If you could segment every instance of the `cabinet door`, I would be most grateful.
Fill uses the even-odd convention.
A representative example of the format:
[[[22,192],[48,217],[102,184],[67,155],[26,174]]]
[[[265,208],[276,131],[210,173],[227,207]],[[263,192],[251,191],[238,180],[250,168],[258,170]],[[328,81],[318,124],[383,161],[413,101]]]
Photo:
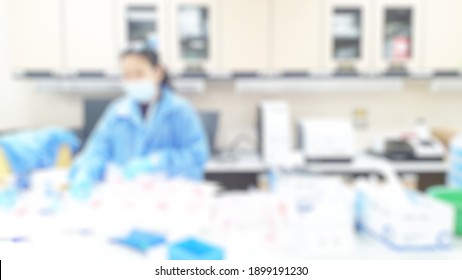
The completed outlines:
[[[65,25],[66,29],[65,36],[66,55],[67,67],[70,74],[85,75],[101,74],[106,75],[110,74],[117,69],[117,59],[115,29],[115,8],[113,0],[65,0]]]
[[[9,2],[10,16],[11,51],[13,71],[22,74],[38,74],[42,75],[57,74],[62,70],[63,63],[62,42],[62,20],[60,11],[61,5],[61,0],[14,0]]]
[[[264,71],[269,69],[270,44],[269,35],[269,29],[270,21],[269,17],[271,0],[222,0],[223,14],[222,20],[223,62],[224,71],[241,72]]]
[[[157,48],[163,64],[168,64],[170,60],[168,50],[168,40],[166,36],[167,32],[166,26],[167,16],[167,8],[164,0],[119,0],[119,4],[117,10],[117,25],[118,41],[117,48],[119,53],[128,47],[132,42],[139,41],[143,41],[156,40]]]
[[[436,72],[447,72],[462,71],[462,1],[447,0],[427,1],[427,19],[426,30],[427,30],[425,48],[425,56],[426,68]]]
[[[171,67],[175,72],[192,71],[208,71],[217,69],[218,65],[218,27],[218,0],[173,0],[172,12],[173,24],[173,33],[171,45],[173,54]]]
[[[377,0],[374,17],[376,21],[375,25],[377,29],[374,36],[374,68],[379,72],[399,73],[402,72],[418,72],[423,70],[424,28],[424,14],[423,5],[421,0]]]
[[[328,0],[324,2],[323,12],[322,57],[323,59],[322,68],[328,72],[337,72],[349,74],[360,72],[369,72],[372,66],[371,37],[372,31],[371,20],[372,2],[367,0]]]
[[[273,48],[272,62],[274,71],[285,72],[312,71],[320,67],[320,44],[319,40],[320,36],[320,6],[323,1],[317,0],[274,0],[273,25],[271,39]]]

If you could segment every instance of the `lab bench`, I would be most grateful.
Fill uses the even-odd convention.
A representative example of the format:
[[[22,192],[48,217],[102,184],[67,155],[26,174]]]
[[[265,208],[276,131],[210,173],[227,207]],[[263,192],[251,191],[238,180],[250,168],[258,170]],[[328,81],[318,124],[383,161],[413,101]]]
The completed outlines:
[[[331,175],[337,175],[349,177],[366,177],[371,175],[382,176],[380,170],[373,166],[373,162],[378,161],[387,161],[396,172],[402,177],[410,175],[416,177],[418,189],[423,191],[431,185],[445,184],[446,174],[448,164],[443,161],[390,161],[380,158],[363,154],[359,154],[350,162],[327,162],[307,163],[295,167],[308,173]],[[238,155],[231,159],[225,160],[217,158],[212,158],[209,162],[206,167],[205,175],[207,180],[219,182],[229,190],[241,189],[246,189],[250,186],[258,186],[259,176],[266,173],[270,168],[257,154],[248,154],[241,156]]]
[[[234,244],[230,241],[228,245],[223,246],[225,253],[225,259],[230,260],[283,260],[324,259],[377,260],[381,259],[394,260],[423,260],[428,259],[439,260],[462,259],[462,239],[456,238],[452,248],[447,250],[435,251],[419,251],[401,252],[390,249],[381,243],[367,236],[361,234],[356,237],[356,246],[349,252],[326,255],[297,254],[286,248],[273,249],[267,248],[255,248],[254,244],[250,242],[246,243],[241,241]],[[86,259],[104,259],[105,261],[118,260],[165,260],[167,257],[167,250],[166,246],[161,246],[151,249],[145,254],[141,254],[113,244],[104,240],[104,238],[92,236],[65,235],[54,239],[42,240],[35,242],[26,242],[20,243],[0,242],[0,258],[19,256],[23,257],[64,256],[71,256]]]

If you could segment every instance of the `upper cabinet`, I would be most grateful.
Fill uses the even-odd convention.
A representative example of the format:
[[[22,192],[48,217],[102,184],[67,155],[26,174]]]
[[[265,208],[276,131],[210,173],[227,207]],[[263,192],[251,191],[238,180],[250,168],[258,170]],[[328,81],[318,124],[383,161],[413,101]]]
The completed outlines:
[[[377,0],[376,10],[374,15],[376,28],[374,40],[375,51],[374,58],[374,68],[380,73],[384,72],[394,74],[423,71],[424,65],[424,34],[425,30],[424,25],[424,13],[423,0]]]
[[[221,0],[222,6],[222,28],[221,33],[222,47],[223,67],[225,71],[238,72],[266,72],[270,67],[270,24],[272,20],[270,17],[270,5],[273,1],[267,0]]]
[[[53,75],[57,75],[62,71],[63,65],[63,52],[62,35],[64,31],[62,25],[61,0],[15,0],[9,2],[9,8],[11,43],[10,47],[11,52],[13,72],[30,77],[40,77]]]
[[[373,74],[403,75],[430,72],[453,73],[462,71],[462,11],[462,1],[448,0],[9,0],[8,4],[10,21],[11,57],[13,72],[25,77],[47,77],[60,76],[83,77],[100,77],[111,76],[119,72],[119,55],[131,42],[146,41],[159,52],[163,63],[174,73],[190,72],[194,74],[206,72],[252,74],[259,73],[296,75],[310,73],[335,73],[340,75]]]
[[[171,43],[172,49],[172,62],[170,66],[174,72],[199,72],[212,71],[218,68],[218,57],[219,31],[218,26],[219,12],[217,0],[173,0],[171,13],[173,21],[171,25],[172,31]]]
[[[323,31],[321,43],[322,47],[321,56],[323,59],[322,66],[323,70],[340,74],[348,75],[367,72],[372,68],[372,42],[371,38],[372,30],[371,22],[372,2],[363,0],[325,0],[323,6]]]
[[[427,68],[435,72],[460,72],[462,68],[462,1],[447,0],[427,1],[427,23],[426,27],[427,33],[425,45],[425,60]]]
[[[143,41],[150,43],[151,47],[156,48],[159,53],[164,64],[169,64],[170,60],[168,51],[167,24],[167,9],[165,0],[119,0],[116,14],[117,28],[117,49],[119,53],[128,47],[131,43]]]
[[[115,19],[114,12],[115,8],[113,0],[65,0],[65,19],[64,24],[66,29],[65,36],[65,44],[67,67],[69,74],[79,76],[91,76],[110,75],[117,70],[117,55],[115,31]]]
[[[320,56],[319,58],[320,46],[319,42],[320,34],[320,5],[321,1],[317,0],[274,0],[273,12],[272,25],[271,45],[273,49],[272,59],[273,69],[278,72],[309,72],[314,71],[319,68],[320,64]]]

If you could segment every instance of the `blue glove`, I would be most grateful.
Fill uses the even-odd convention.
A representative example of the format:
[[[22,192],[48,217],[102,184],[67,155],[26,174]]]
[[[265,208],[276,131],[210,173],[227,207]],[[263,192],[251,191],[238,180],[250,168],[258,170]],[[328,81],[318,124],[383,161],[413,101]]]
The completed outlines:
[[[133,160],[129,162],[123,170],[124,176],[127,180],[132,180],[139,176],[140,175],[144,174],[155,173],[159,168],[159,159],[154,157],[146,157],[144,158],[138,158]]]
[[[91,192],[94,184],[93,180],[90,179],[89,176],[82,172],[77,175],[74,179],[72,179],[70,186],[70,193],[72,197],[78,200],[84,201],[89,199],[88,198],[91,196]]]

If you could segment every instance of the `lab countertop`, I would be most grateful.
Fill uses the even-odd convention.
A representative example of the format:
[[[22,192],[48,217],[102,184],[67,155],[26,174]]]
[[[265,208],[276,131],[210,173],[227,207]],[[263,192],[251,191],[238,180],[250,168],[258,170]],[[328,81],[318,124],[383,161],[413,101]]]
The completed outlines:
[[[2,242],[0,245],[0,259],[6,259],[18,257],[26,258],[28,257],[35,258],[66,256],[72,256],[73,258],[94,259],[109,261],[132,260],[165,260],[167,257],[167,246],[160,246],[149,251],[145,254],[141,254],[112,243],[105,239],[98,237],[86,237],[73,235],[59,237],[55,236],[35,242],[14,243]],[[288,248],[281,248],[273,249],[261,246],[259,247],[251,243],[240,242],[237,244],[229,244],[224,247],[227,260],[287,260],[322,259],[376,260],[380,259],[395,260],[401,260],[410,259],[415,260],[436,259],[441,260],[462,259],[462,239],[457,239],[453,248],[445,251],[411,252],[398,252],[391,249],[371,238],[363,235],[359,235],[356,240],[356,245],[350,252],[337,253],[326,255],[312,255],[308,253],[294,253]]]
[[[306,163],[293,165],[295,167],[304,169],[307,171],[315,173],[372,173],[377,171],[376,164],[382,162],[387,162],[399,173],[444,173],[447,169],[447,163],[443,161],[389,161],[385,159],[364,154],[359,154],[350,162],[340,162]],[[212,158],[206,167],[206,173],[262,173],[269,169],[271,166],[263,161],[257,154],[247,154],[242,156],[238,155],[232,159],[224,160],[217,158]]]

